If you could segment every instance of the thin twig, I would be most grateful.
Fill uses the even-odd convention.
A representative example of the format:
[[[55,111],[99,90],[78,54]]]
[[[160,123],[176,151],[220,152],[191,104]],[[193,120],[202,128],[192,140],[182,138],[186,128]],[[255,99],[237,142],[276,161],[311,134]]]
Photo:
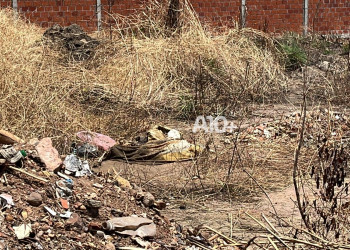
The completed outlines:
[[[305,225],[311,231],[311,227],[308,222],[307,219],[305,212],[303,209],[301,202],[299,187],[297,180],[298,178],[298,162],[302,145],[305,127],[306,115],[306,94],[307,74],[307,68],[306,68],[304,73],[303,98],[303,102],[302,111],[301,113],[303,114],[302,125],[300,132],[299,140],[298,145],[295,151],[294,159],[293,174],[293,181],[298,207],[300,214]]]
[[[208,226],[204,226],[203,228],[205,228],[209,230],[214,232],[215,233],[219,235],[228,241],[232,243],[238,245],[242,245],[240,244],[231,238],[230,238],[226,236],[220,232]]]
[[[266,215],[262,214],[263,219],[267,222],[270,227],[278,234],[276,235],[281,235],[277,230],[272,224],[265,216]]]
[[[245,212],[246,216],[247,215],[256,222],[262,227],[264,228],[271,234],[281,243],[286,247],[289,249],[291,249],[282,239],[267,227],[261,222],[251,215],[249,213]]]
[[[267,238],[268,240],[274,248],[275,250],[279,250],[278,249],[277,245],[273,242],[271,238],[268,236]]]
[[[265,195],[269,201],[271,205],[278,220],[279,220],[279,218],[277,211],[270,198],[266,191],[264,189],[251,174],[244,169],[242,170],[255,182]],[[279,222],[279,224],[281,224],[280,221]]]

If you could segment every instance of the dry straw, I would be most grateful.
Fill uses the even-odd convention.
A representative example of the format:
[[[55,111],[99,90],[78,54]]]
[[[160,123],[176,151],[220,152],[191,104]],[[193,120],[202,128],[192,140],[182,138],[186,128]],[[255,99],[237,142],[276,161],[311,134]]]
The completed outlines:
[[[101,45],[91,59],[82,63],[64,60],[66,56],[63,51],[51,49],[42,42],[43,29],[16,19],[10,10],[0,10],[0,114],[1,128],[6,129],[24,138],[49,136],[54,138],[57,146],[63,150],[76,131],[83,129],[101,132],[116,138],[127,136],[144,129],[152,123],[145,119],[150,115],[166,113],[170,117],[177,116],[184,111],[191,113],[228,113],[236,107],[248,102],[269,100],[283,91],[283,75],[278,64],[272,48],[272,40],[264,34],[250,29],[231,29],[224,33],[216,34],[202,25],[190,6],[185,1],[181,6],[179,28],[169,31],[166,26],[167,7],[154,1],[145,11],[127,18],[115,15],[109,15],[110,31],[107,27],[104,34],[100,34]]]

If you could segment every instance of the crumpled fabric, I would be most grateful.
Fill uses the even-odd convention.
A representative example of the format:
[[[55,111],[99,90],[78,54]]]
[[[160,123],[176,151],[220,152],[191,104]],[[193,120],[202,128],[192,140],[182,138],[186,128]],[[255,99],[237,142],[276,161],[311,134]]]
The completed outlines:
[[[192,144],[185,140],[181,139],[181,134],[176,130],[163,126],[158,125],[147,131],[146,136],[139,136],[132,142],[127,145],[116,145],[112,147],[110,152],[106,159],[120,159],[142,163],[161,163],[183,161],[194,159],[197,155],[203,151],[203,146]]]

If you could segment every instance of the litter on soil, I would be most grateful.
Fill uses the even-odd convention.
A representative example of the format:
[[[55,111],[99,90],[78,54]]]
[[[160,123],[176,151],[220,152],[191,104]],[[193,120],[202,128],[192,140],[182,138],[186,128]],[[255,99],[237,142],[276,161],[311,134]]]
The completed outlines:
[[[242,239],[238,241],[208,226],[190,227],[186,231],[175,222],[168,219],[162,209],[166,209],[167,203],[119,175],[116,170],[104,174],[89,167],[101,163],[101,155],[94,152],[105,151],[107,155],[103,160],[110,159],[111,155],[129,164],[133,161],[138,162],[166,163],[196,158],[196,152],[201,152],[203,147],[192,144],[183,139],[179,131],[163,126],[155,126],[144,134],[139,136],[125,145],[113,145],[114,140],[103,134],[80,132],[81,145],[75,145],[73,152],[68,155],[59,155],[49,139],[23,141],[7,139],[17,137],[8,132],[1,132],[5,142],[13,142],[13,144],[1,144],[0,165],[2,172],[1,181],[3,186],[0,200],[3,212],[0,217],[3,222],[0,228],[1,232],[0,237],[7,239],[3,242],[9,249],[37,248],[42,249],[59,247],[64,249],[85,248],[103,249],[107,246],[117,250],[120,246],[168,249],[211,249],[215,247],[222,249],[230,249],[237,247],[245,247],[251,243]],[[347,141],[348,117],[340,112],[330,112],[326,110],[307,111],[305,144],[313,145],[318,134],[329,134],[330,139]],[[300,122],[300,113],[292,113],[278,120],[246,127],[242,132],[242,140],[273,140],[284,136],[295,138],[292,133],[297,133]],[[265,224],[253,213],[247,211],[246,216],[266,230]],[[331,241],[324,245],[313,241],[297,242],[307,246],[333,246]],[[284,244],[288,246],[297,240],[286,235],[282,236]],[[267,231],[271,234],[263,235],[267,238],[276,238],[273,232]],[[19,153],[22,155],[15,162],[11,159]],[[334,126],[330,129],[325,121],[331,121]],[[282,243],[274,240],[277,245]],[[78,154],[79,149],[84,153]]]

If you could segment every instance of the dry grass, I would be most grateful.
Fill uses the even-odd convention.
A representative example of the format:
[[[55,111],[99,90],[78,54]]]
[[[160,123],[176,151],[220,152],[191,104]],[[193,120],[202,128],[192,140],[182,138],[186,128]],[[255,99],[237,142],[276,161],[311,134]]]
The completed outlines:
[[[0,10],[0,45],[0,106],[1,128],[8,130],[24,138],[49,136],[54,138],[57,146],[62,150],[67,147],[74,133],[82,129],[105,133],[117,138],[128,136],[143,130],[151,124],[152,114],[158,121],[162,117],[192,117],[195,113],[222,114],[233,114],[242,103],[269,100],[283,91],[283,74],[270,47],[259,48],[253,40],[260,39],[265,45],[272,44],[267,35],[251,30],[229,29],[225,34],[217,35],[202,26],[188,4],[184,4],[180,18],[182,27],[170,35],[163,25],[164,17],[161,12],[162,8],[156,13],[153,8],[158,4],[154,3],[147,11],[131,19],[114,17],[118,24],[124,23],[123,27],[113,24],[112,31],[114,39],[108,40],[109,32],[100,35],[102,42],[93,59],[82,63],[63,61],[61,51],[52,50],[42,42],[42,29],[14,18],[10,10]]]
[[[271,100],[272,96],[280,95],[283,90],[283,74],[276,60],[276,56],[272,47],[272,40],[266,34],[250,29],[232,29],[218,35],[202,25],[188,3],[184,1],[181,14],[179,17],[181,26],[170,35],[165,24],[167,9],[162,5],[154,1],[146,12],[127,18],[114,15],[113,19],[114,25],[110,30],[106,30],[107,36],[113,36],[116,40],[113,45],[115,53],[99,71],[102,81],[106,82],[117,83],[122,90],[125,98],[136,101],[142,106],[153,104],[176,111],[194,111],[198,113],[206,113],[227,114],[233,111],[237,104],[246,102]],[[263,49],[257,45],[257,39],[267,45]]]

